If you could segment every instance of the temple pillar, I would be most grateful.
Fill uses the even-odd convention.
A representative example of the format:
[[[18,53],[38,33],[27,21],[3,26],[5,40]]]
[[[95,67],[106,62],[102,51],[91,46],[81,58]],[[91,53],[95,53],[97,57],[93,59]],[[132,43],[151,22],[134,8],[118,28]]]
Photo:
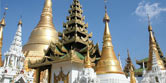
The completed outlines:
[[[8,68],[10,56],[8,56],[7,65]]]
[[[51,83],[51,67],[49,67],[48,70],[48,83]]]
[[[39,67],[38,69],[37,67],[36,72],[36,83],[40,83],[40,72],[41,72]]]
[[[7,58],[5,58],[3,66],[5,67],[6,66]]]
[[[15,57],[15,63],[14,67],[17,68],[17,59],[19,58]]]

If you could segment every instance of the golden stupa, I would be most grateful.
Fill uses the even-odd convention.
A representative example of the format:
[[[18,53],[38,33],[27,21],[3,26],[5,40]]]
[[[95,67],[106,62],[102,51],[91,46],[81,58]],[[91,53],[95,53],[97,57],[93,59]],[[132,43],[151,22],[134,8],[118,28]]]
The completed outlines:
[[[160,69],[165,70],[164,64],[162,60],[159,55],[157,48],[155,39],[153,34],[152,27],[150,24],[150,22],[148,27],[149,33],[149,43],[150,41],[149,46],[149,59],[147,64],[147,68],[148,72],[150,70],[152,70],[152,65],[153,57],[153,53],[154,53],[156,57],[157,63],[159,65]]]
[[[32,31],[30,36],[29,39],[28,43],[23,46],[23,51],[26,55],[25,54],[26,58],[26,62],[28,60],[30,60],[31,63],[35,63],[37,60],[41,59],[44,55],[44,50],[47,49],[51,41],[52,42],[57,42],[58,40],[58,33],[55,29],[53,22],[52,7],[52,1],[50,0],[45,0],[44,8],[43,9],[40,20],[38,24],[34,30]]]
[[[97,74],[101,74],[112,73],[124,74],[120,65],[120,63],[117,58],[113,49],[112,40],[111,35],[109,29],[109,23],[110,19],[107,13],[107,10],[106,10],[104,19],[103,20],[105,23],[105,28],[103,40],[103,45],[101,57],[98,63],[97,64],[96,70]]]

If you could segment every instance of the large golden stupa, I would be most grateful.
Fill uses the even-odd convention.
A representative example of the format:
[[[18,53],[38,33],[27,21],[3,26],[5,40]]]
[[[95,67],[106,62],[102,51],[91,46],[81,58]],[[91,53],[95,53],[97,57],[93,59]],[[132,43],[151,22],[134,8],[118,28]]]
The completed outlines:
[[[26,57],[26,61],[29,61],[30,59],[30,62],[34,63],[38,60],[42,58],[44,55],[44,50],[47,49],[51,41],[52,42],[57,42],[58,40],[58,33],[55,29],[53,22],[52,8],[52,4],[51,0],[45,0],[45,4],[42,12],[40,20],[38,24],[35,29],[31,32],[31,34],[29,38],[29,40],[23,47],[23,52],[24,52]]]
[[[103,20],[105,24],[105,29],[103,39],[103,46],[100,60],[99,61],[96,68],[96,73],[98,74],[102,74],[113,73],[124,74],[120,65],[120,63],[117,58],[114,51],[112,43],[112,40],[109,28],[109,23],[110,19],[107,13],[107,9],[105,7],[105,15]]]

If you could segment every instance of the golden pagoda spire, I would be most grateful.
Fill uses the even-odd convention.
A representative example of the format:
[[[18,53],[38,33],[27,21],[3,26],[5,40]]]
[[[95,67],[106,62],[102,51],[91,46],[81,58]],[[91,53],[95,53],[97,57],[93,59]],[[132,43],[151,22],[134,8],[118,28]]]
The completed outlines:
[[[132,66],[133,69],[135,69],[131,59],[130,56],[129,49],[127,49],[128,56],[127,60],[127,64],[128,62],[130,66]]]
[[[103,40],[103,45],[101,57],[98,63],[97,62],[97,66],[96,70],[97,74],[113,73],[124,74],[120,65],[120,63],[117,58],[113,49],[112,41],[111,36],[109,29],[109,24],[108,24],[110,20],[110,19],[107,13],[107,9],[105,5],[105,15],[103,20],[105,23],[105,28]]]
[[[153,53],[154,51],[156,58],[158,66],[159,64],[160,69],[165,70],[164,64],[159,55],[157,48],[155,39],[153,34],[152,27],[150,23],[150,20],[148,15],[148,19],[149,25],[148,24],[149,38],[149,58],[147,66],[149,68],[146,70],[150,71],[148,70],[152,70],[152,64],[153,66],[152,61],[153,57]]]
[[[84,60],[84,68],[92,68],[92,65],[91,60],[89,54],[89,45],[86,47],[88,47],[87,52],[87,54]]]
[[[127,49],[127,56],[128,56],[126,60],[126,66],[125,64],[124,70],[126,77],[128,77],[130,72],[130,65],[134,71],[135,68],[130,57],[129,49]]]
[[[136,80],[134,70],[134,66],[131,60],[130,56],[129,49],[127,49],[128,56],[129,66],[128,64],[129,68],[128,67],[130,74],[130,83],[136,83]]]
[[[44,27],[50,28],[54,28],[53,21],[52,8],[52,0],[45,0],[45,2],[44,7],[42,12],[40,21],[37,26],[36,28],[46,28]]]
[[[52,6],[52,0],[45,0],[45,2],[43,10],[41,15],[40,20],[38,24],[34,30],[32,31],[27,44],[23,46],[23,51],[24,53],[28,51],[29,51],[29,53],[26,57],[26,61],[28,61],[28,59],[33,63],[35,63],[36,60],[39,60],[43,58],[44,54],[44,50],[47,49],[51,42],[55,43],[58,42],[59,38],[58,37],[58,33],[55,29],[53,22]]]
[[[0,68],[2,65],[2,48],[3,42],[2,44],[3,40],[3,29],[6,25],[5,21],[6,11],[8,8],[5,8],[5,10],[2,20],[0,22]]]
[[[132,66],[132,64],[130,64],[130,69],[129,67],[130,71],[130,83],[136,83],[136,80],[134,70]]]

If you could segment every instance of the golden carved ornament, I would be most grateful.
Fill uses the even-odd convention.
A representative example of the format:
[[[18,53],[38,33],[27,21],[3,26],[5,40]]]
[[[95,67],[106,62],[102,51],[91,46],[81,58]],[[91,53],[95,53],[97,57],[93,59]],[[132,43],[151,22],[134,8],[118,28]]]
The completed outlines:
[[[88,48],[87,51],[87,55],[85,56],[84,63],[84,67],[87,68],[92,68],[91,57],[90,59],[89,52],[89,45],[86,47]]]
[[[59,81],[63,81],[65,83],[69,83],[69,71],[66,76],[65,73],[64,75],[62,68],[61,66],[61,70],[59,74],[59,75],[56,76],[54,73],[54,83],[59,83]]]

